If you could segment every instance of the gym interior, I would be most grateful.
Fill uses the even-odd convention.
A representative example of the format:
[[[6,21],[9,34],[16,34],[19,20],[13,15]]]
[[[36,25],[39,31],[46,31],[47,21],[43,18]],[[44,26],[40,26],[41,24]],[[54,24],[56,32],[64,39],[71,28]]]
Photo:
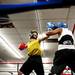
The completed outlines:
[[[71,4],[72,2],[72,6],[69,2],[69,4],[66,2],[63,6],[54,4],[54,5],[49,6],[45,5],[42,4],[43,1],[47,2],[49,0],[0,0],[0,5],[9,5],[13,4],[17,6],[17,4],[22,4],[24,5],[25,3],[25,10],[23,5],[20,9],[19,8],[14,6],[11,10],[11,7],[7,7],[7,11],[6,8],[0,6],[0,75],[18,75],[18,71],[22,65],[28,58],[27,50],[26,49],[22,51],[21,49],[20,51],[18,47],[20,43],[23,42],[27,43],[29,39],[29,34],[31,30],[35,30],[40,34],[44,33],[44,32],[48,31],[47,21],[48,22],[66,22],[68,24],[68,28],[72,31],[73,31],[74,38],[75,36],[74,30],[75,28],[75,6],[72,1]],[[44,67],[45,75],[48,75],[53,64],[53,60],[56,49],[57,51],[58,45],[58,35],[54,35],[48,38],[48,39],[41,42],[40,46],[44,51],[44,53],[42,57],[42,62]],[[36,3],[35,6],[37,7],[32,6],[27,6],[27,9],[26,6],[28,4],[32,4],[34,2]],[[33,70],[30,75],[36,75],[35,71]],[[66,70],[67,74],[63,74],[64,75],[71,75],[67,73],[71,72]],[[41,2],[41,5],[38,6],[37,2]],[[65,0],[68,1],[70,0]],[[14,9],[17,8],[18,8],[18,9]],[[22,11],[21,9],[22,7]],[[36,5],[37,4],[37,6]]]

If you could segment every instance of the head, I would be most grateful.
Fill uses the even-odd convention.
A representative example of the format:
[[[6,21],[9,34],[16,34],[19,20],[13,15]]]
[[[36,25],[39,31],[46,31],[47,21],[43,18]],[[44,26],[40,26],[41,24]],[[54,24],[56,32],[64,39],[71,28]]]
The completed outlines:
[[[53,30],[57,28],[59,27],[57,27],[55,22],[49,22],[47,23],[48,29],[49,30]]]
[[[53,30],[59,28],[68,28],[68,25],[66,23],[62,22],[49,22],[47,23],[48,27],[48,30]]]
[[[38,35],[38,32],[34,30],[32,30],[29,35],[30,37],[30,39],[37,39]]]

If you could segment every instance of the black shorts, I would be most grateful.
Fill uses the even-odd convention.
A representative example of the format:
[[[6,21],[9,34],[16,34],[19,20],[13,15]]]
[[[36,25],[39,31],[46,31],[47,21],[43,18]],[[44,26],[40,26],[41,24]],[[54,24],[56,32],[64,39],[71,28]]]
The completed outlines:
[[[71,62],[75,62],[75,50],[73,49],[61,49],[63,50],[56,51],[54,61],[54,63],[61,64],[67,63],[66,64],[70,62],[71,64]]]
[[[67,65],[68,66],[75,72],[75,50],[73,49],[64,49],[62,50],[56,51],[55,56],[53,62],[53,66],[51,70],[51,72],[55,73],[58,74],[56,73],[61,73],[64,69]]]
[[[42,61],[41,56],[30,56],[26,62],[24,63],[20,69],[20,70],[23,74],[28,75],[33,71],[31,70],[35,70],[36,74],[39,75],[44,75],[44,71]]]

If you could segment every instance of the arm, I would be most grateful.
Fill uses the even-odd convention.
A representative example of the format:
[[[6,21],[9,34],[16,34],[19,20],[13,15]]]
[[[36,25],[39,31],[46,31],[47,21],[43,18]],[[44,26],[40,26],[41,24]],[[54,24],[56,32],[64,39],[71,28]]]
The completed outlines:
[[[57,29],[49,31],[45,33],[45,37],[44,35],[41,40],[40,38],[39,41],[42,41],[46,39],[50,36],[58,34],[60,35],[62,31],[62,29],[58,28]]]
[[[49,36],[56,35],[56,34],[60,35],[62,31],[62,29],[58,28],[54,30],[52,30],[47,32],[46,35]]]
[[[45,40],[50,36],[46,35],[46,32],[44,35],[40,35],[43,37],[39,39],[39,43],[40,42]]]

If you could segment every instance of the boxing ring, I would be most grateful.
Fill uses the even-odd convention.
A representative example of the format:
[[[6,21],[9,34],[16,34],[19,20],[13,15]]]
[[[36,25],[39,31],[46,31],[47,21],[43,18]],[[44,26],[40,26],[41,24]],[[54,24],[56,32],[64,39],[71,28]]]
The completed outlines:
[[[73,0],[37,0],[37,2],[24,3],[12,4],[0,4],[0,14],[11,14],[16,13],[29,11],[33,10],[42,9],[57,8],[59,8],[67,6],[75,5],[75,1]]]
[[[1,69],[1,66],[0,68],[1,70],[0,71],[0,75],[2,73],[8,75],[17,75],[18,70],[19,70],[23,63],[24,62],[19,62],[21,61],[17,62],[0,62],[0,65],[5,65],[5,67]],[[52,67],[52,62],[46,62],[48,63],[43,63],[44,68],[45,72],[45,75],[48,75],[50,71],[51,65]],[[66,67],[62,73],[60,74],[63,75],[71,75],[71,71],[72,72],[70,68],[67,66]],[[30,75],[35,75],[37,74],[33,71],[35,70],[33,70]],[[49,68],[49,69],[48,70],[48,68]]]
[[[23,61],[19,61],[15,62],[13,61],[10,61],[6,62],[0,62],[0,66],[2,65],[3,67],[0,67],[0,73],[0,74],[3,73],[1,74],[5,74],[8,75],[6,74],[11,75],[17,75],[18,70],[19,70],[23,63]],[[44,67],[45,71],[45,75],[48,75],[50,69],[50,65],[52,65],[52,62],[46,62],[48,63],[43,63],[44,66],[45,64],[45,69]],[[30,75],[36,75],[36,73],[34,71],[34,69]],[[3,66],[3,65],[4,65],[5,66]],[[49,69],[48,70],[48,68],[49,68]]]
[[[21,12],[25,12],[33,10],[38,10],[39,9],[40,10],[52,8],[60,8],[64,6],[65,5],[63,0],[52,0],[50,1],[41,1],[28,3],[14,4],[0,4],[0,15],[7,14],[5,15],[11,14],[20,13]],[[1,72],[7,72],[11,75],[13,75],[13,72],[18,72],[18,71],[20,67],[21,64],[22,66],[23,62],[0,62],[0,65],[5,64],[14,64],[16,68],[17,69],[13,71],[7,70],[9,71],[0,71]],[[48,64],[46,65],[51,64],[52,64],[52,62],[47,62],[49,63],[42,63],[44,64]],[[74,33],[75,28],[75,24],[72,31]]]
[[[33,10],[39,9],[52,8],[57,7],[61,5],[61,1],[63,0],[51,0],[53,1],[48,2],[50,1],[45,2],[47,1],[44,1],[40,2],[42,1],[36,2],[25,3],[19,4],[0,4],[0,14],[10,14],[15,13],[28,11]]]

